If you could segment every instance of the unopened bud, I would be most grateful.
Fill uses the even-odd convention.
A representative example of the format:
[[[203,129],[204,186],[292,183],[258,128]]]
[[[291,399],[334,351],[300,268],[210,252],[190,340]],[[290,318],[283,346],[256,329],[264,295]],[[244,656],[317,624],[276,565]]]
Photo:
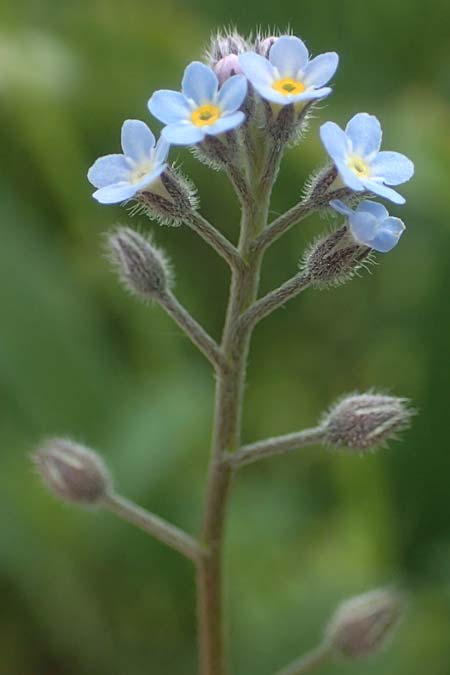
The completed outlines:
[[[326,441],[330,445],[336,447],[345,447],[356,450],[363,451],[369,450],[395,437],[398,432],[406,428],[409,424],[414,412],[408,405],[407,399],[370,393],[347,396],[340,401],[328,412],[323,421]]]
[[[261,38],[257,39],[255,46],[255,51],[262,56],[268,58],[271,49],[274,43],[277,41],[278,37],[274,36],[270,36],[263,39]]]
[[[114,232],[108,234],[107,243],[109,257],[118,272],[120,279],[127,289],[142,299],[156,299],[169,288],[171,283],[170,267],[163,252],[154,246],[149,239],[129,228],[121,227]]]
[[[358,658],[365,657],[376,651],[382,646],[401,616],[404,605],[404,599],[398,592],[388,589],[380,589],[346,600],[336,611],[327,628],[327,638],[337,653],[349,658]]]
[[[72,441],[61,438],[49,439],[42,447],[35,451],[33,458],[38,471],[49,490],[66,501],[76,502],[89,505],[93,505],[101,501],[110,492],[112,484],[111,478],[108,470],[99,456],[90,450]]]
[[[234,54],[229,54],[229,55],[221,59],[215,64],[213,69],[219,81],[220,86],[228,79],[233,76],[238,74],[242,74],[242,69],[241,69],[238,56]]]
[[[307,252],[300,267],[311,277],[313,284],[323,287],[338,285],[346,282],[362,267],[364,262],[370,262],[371,249],[356,243],[348,229],[344,226],[325,237],[317,240]]]
[[[235,32],[223,34],[219,33],[214,37],[212,38],[210,46],[207,53],[207,57],[212,67],[213,67],[222,59],[230,55],[238,55],[250,50],[250,46],[246,40],[242,36]]]

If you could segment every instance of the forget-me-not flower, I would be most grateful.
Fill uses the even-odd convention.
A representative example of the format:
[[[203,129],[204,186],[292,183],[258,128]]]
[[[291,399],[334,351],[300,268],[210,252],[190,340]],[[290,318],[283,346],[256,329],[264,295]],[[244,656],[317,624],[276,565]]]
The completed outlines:
[[[345,185],[356,191],[367,190],[398,204],[402,204],[406,201],[400,194],[388,186],[401,184],[409,180],[414,172],[414,164],[405,156],[397,152],[380,151],[382,136],[381,125],[375,116],[364,113],[357,113],[348,123],[344,132],[335,122],[327,122],[320,127],[320,136],[325,149],[333,160]]]
[[[310,60],[307,48],[302,40],[294,36],[282,36],[275,40],[270,49],[268,58],[253,52],[247,52],[239,56],[241,67],[244,73],[262,98],[279,105],[296,104],[325,97],[332,91],[330,87],[324,86],[335,73],[338,63],[338,55],[334,52],[324,53]]]
[[[148,107],[151,113],[166,125],[161,134],[169,143],[181,145],[192,145],[204,140],[207,135],[217,135],[238,127],[245,119],[244,113],[239,110],[247,94],[247,81],[243,75],[235,75],[226,80],[220,89],[217,76],[211,68],[200,62],[193,62],[185,69],[182,84],[182,92],[167,90],[156,91],[149,100]]]
[[[348,218],[351,234],[357,243],[371,248],[379,252],[389,252],[398,242],[400,237],[405,229],[405,225],[401,219],[390,216],[386,208],[382,204],[367,200],[362,201],[354,211],[339,200],[331,200],[330,204],[334,209]]]
[[[127,120],[122,124],[121,139],[123,154],[111,154],[98,158],[88,172],[88,180],[98,189],[93,193],[93,197],[102,204],[110,204],[122,202],[131,198],[144,189],[149,187],[159,179],[165,168],[170,145],[162,138],[156,143],[155,137],[149,128],[144,122],[137,120]]]

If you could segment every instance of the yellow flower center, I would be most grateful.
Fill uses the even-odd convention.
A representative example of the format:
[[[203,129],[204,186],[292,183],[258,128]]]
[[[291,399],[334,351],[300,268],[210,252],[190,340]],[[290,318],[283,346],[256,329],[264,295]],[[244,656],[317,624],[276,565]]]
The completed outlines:
[[[359,178],[365,178],[369,176],[370,172],[369,166],[367,164],[359,155],[354,155],[349,158],[348,163],[349,168],[353,170]]]
[[[295,80],[291,78],[284,78],[274,82],[272,86],[275,90],[286,96],[299,94],[305,91],[306,87],[302,82]]]
[[[153,162],[149,160],[144,162],[139,163],[133,170],[130,176],[130,182],[133,184],[140,182],[146,175],[152,171],[153,167]]]
[[[192,112],[191,116],[191,120],[194,125],[198,127],[208,126],[213,124],[221,117],[221,113],[220,109],[216,106],[212,104],[206,104],[201,106]]]

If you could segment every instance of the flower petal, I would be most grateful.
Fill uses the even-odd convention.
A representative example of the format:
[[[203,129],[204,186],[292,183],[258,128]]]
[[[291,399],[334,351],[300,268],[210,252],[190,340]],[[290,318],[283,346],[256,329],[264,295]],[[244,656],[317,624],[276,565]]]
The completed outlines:
[[[341,178],[347,187],[353,190],[358,191],[362,191],[364,188],[364,184],[354,171],[350,169],[347,165],[345,161],[339,160],[335,160],[335,163],[338,170]]]
[[[317,88],[323,86],[332,78],[336,71],[339,60],[338,54],[334,52],[329,52],[317,56],[308,63],[305,69],[303,78],[304,84],[308,87],[312,86]]]
[[[182,82],[182,92],[187,98],[191,99],[199,106],[215,100],[219,84],[217,77],[211,68],[200,62],[195,61],[189,64],[185,69]]]
[[[271,64],[277,68],[281,78],[288,77],[296,78],[299,72],[304,69],[308,61],[308,50],[302,40],[294,36],[281,36],[272,46],[269,53],[269,59]]]
[[[181,93],[170,90],[157,90],[148,101],[149,111],[159,120],[165,124],[172,124],[189,118],[191,113],[191,109],[186,99]]]
[[[371,247],[380,252],[387,252],[394,248],[405,229],[405,225],[399,218],[393,217],[388,217],[381,225],[371,243]]]
[[[346,216],[350,216],[354,213],[351,208],[346,205],[345,203],[340,200],[330,200],[329,205],[334,209],[341,214]]]
[[[97,188],[102,188],[111,184],[126,180],[130,171],[130,167],[123,154],[111,154],[98,158],[90,168],[87,175],[88,179],[92,185]]]
[[[205,126],[204,129],[207,135],[215,135],[226,132],[239,126],[245,119],[245,115],[242,111],[238,111],[231,114],[221,117],[218,121],[213,124],[209,126]]]
[[[300,101],[305,101],[324,98],[329,95],[333,90],[329,87],[316,88],[318,89],[311,88],[300,94],[295,97],[295,100]]]
[[[162,131],[163,138],[168,142],[175,145],[194,145],[203,139],[205,135],[205,127],[201,128],[197,127],[190,123],[185,121],[186,122],[180,122],[168,125]]]
[[[369,200],[364,200],[359,203],[356,209],[356,213],[363,212],[369,212],[374,216],[380,221],[384,220],[389,217],[389,213],[385,206],[381,203]]]
[[[161,135],[154,149],[153,159],[155,163],[159,164],[165,162],[167,158],[170,148],[170,143]]]
[[[129,183],[120,183],[108,185],[99,189],[93,193],[93,197],[101,204],[110,204],[119,203],[131,198],[137,192],[136,186]]]
[[[362,157],[370,160],[375,156],[381,146],[382,134],[381,126],[379,120],[374,116],[367,113],[357,113],[348,123],[345,130],[353,145],[353,152]]]
[[[330,156],[335,161],[340,160],[344,161],[348,154],[349,150],[349,141],[344,131],[334,122],[327,122],[320,126],[320,137],[323,145]]]
[[[247,94],[247,81],[245,77],[241,75],[235,75],[226,80],[219,91],[218,98],[218,105],[224,113],[236,111],[242,104]]]
[[[270,86],[274,80],[274,69],[267,59],[253,52],[247,52],[239,55],[239,61],[244,74],[253,85],[257,88],[260,86]]]
[[[372,241],[377,234],[378,224],[378,219],[368,212],[356,212],[351,215],[349,219],[351,232],[358,243],[372,247]]]
[[[397,152],[382,151],[376,156],[371,165],[372,171],[374,175],[388,185],[397,185],[408,181],[414,174],[414,163],[404,155]]]
[[[155,137],[147,125],[143,122],[139,120],[127,120],[122,124],[121,137],[121,142],[123,151],[125,156],[137,161],[150,156],[151,152],[155,145]]]
[[[143,177],[141,180],[133,185],[135,192],[137,192],[149,187],[159,178],[165,169],[167,165],[161,164]]]
[[[387,199],[397,204],[404,204],[405,200],[403,196],[391,188],[386,186],[379,182],[372,180],[363,180],[362,183],[367,190],[371,192]]]

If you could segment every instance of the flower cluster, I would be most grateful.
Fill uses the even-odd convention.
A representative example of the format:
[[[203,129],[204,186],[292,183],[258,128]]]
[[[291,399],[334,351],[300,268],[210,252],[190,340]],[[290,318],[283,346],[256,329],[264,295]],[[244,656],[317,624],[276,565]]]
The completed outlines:
[[[293,137],[292,132],[303,123],[306,111],[316,102],[322,100],[331,93],[330,81],[336,73],[339,59],[335,52],[327,52],[312,58],[302,40],[292,35],[273,36],[257,39],[252,43],[236,34],[216,35],[205,63],[196,60],[186,67],[181,84],[181,91],[157,90],[148,101],[149,112],[164,125],[158,143],[145,123],[137,120],[127,120],[122,127],[122,154],[108,155],[97,160],[88,172],[88,179],[97,189],[92,196],[101,203],[118,203],[147,196],[146,203],[163,199],[174,199],[166,190],[167,159],[170,146],[196,146],[201,151],[196,154],[201,159],[209,158],[214,167],[240,161],[229,150],[232,143],[242,156],[248,150],[249,144],[237,142],[253,127],[261,130],[270,118],[289,128],[277,136],[285,142]],[[320,138],[332,162],[336,176],[333,183],[325,186],[326,199],[325,206],[329,205],[347,218],[347,227],[355,243],[382,252],[389,251],[398,241],[404,229],[403,221],[389,216],[384,206],[364,199],[354,211],[346,205],[345,199],[379,196],[401,205],[406,200],[392,187],[401,184],[412,178],[414,167],[410,160],[399,152],[380,151],[382,134],[381,125],[376,117],[367,113],[358,113],[348,123],[344,131],[334,122],[328,121],[320,127]],[[333,194],[344,187],[344,201],[333,199]],[[254,154],[240,163],[248,165],[254,158]]]

